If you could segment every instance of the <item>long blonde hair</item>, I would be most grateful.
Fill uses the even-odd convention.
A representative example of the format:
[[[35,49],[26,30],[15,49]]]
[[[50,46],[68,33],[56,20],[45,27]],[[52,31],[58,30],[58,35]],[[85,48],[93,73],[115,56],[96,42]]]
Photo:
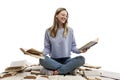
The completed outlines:
[[[63,25],[64,30],[63,37],[66,37],[68,33],[68,25],[67,27],[68,21],[68,13],[66,9],[64,8],[58,8],[55,13],[54,17],[54,21],[52,26],[49,28],[50,32],[50,36],[52,37],[56,37],[57,32],[58,28],[59,24],[58,26],[58,21],[56,17],[56,15],[57,15],[62,11],[66,11],[67,13],[67,19],[65,23]]]

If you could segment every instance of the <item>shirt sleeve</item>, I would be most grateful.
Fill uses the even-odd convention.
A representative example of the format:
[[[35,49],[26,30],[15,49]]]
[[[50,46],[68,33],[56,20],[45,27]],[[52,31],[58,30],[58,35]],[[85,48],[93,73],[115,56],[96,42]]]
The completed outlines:
[[[74,34],[72,29],[72,42],[71,51],[74,53],[80,53],[80,50],[79,52],[78,48],[76,48],[76,44]]]
[[[50,47],[51,49],[51,46],[49,38],[48,30],[46,30],[44,40],[44,47],[43,54],[46,55],[50,53],[51,51]]]

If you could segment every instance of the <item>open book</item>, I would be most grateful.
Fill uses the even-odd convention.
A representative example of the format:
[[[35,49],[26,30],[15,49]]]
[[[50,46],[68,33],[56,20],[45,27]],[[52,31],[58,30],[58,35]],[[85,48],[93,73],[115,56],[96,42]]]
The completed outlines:
[[[83,46],[80,48],[79,49],[79,50],[83,50],[88,49],[98,43],[98,38],[96,39],[91,41],[87,43]]]
[[[37,50],[32,48],[27,50],[26,50],[22,48],[19,49],[26,55],[29,55],[33,57],[38,58],[44,59],[43,53]]]
[[[15,61],[10,64],[10,66],[5,69],[5,72],[14,72],[21,71],[27,67],[28,65],[26,60],[22,60],[20,61]]]

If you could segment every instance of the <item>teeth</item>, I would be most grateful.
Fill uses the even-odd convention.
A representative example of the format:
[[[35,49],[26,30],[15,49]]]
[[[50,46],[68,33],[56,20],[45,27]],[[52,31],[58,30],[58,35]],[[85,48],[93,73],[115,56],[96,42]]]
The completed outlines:
[[[65,18],[62,18],[62,20],[65,20]]]

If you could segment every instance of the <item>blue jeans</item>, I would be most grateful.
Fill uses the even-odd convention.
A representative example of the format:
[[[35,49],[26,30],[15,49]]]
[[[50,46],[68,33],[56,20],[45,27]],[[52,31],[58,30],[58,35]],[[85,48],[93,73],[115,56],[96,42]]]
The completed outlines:
[[[40,64],[45,68],[51,70],[57,70],[59,74],[66,74],[71,72],[78,67],[82,66],[85,62],[85,58],[82,56],[78,56],[74,58],[71,58],[67,57],[69,58],[64,58],[64,60],[63,62],[61,58],[61,62],[58,57],[58,59],[50,58],[47,56],[45,56],[45,59],[40,59]]]

